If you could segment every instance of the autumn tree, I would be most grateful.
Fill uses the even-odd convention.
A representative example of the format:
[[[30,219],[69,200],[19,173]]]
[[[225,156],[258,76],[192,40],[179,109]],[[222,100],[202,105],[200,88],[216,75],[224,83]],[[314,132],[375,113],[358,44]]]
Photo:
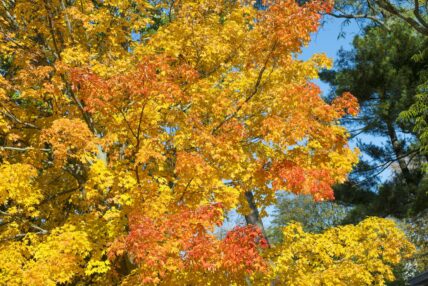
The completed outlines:
[[[275,192],[282,190],[311,196],[317,201],[333,199],[332,184],[344,181],[357,159],[357,152],[347,145],[348,132],[337,121],[346,114],[356,115],[358,108],[356,99],[347,92],[329,105],[321,99],[319,88],[310,82],[322,68],[331,66],[325,55],[315,55],[308,61],[298,60],[296,56],[317,28],[321,12],[330,10],[330,2],[313,2],[301,6],[292,1],[271,1],[258,10],[245,1],[127,1],[5,0],[0,8],[1,73],[0,86],[1,128],[0,205],[0,282],[9,285],[41,285],[72,284],[125,285],[148,284],[180,285],[289,283],[298,285],[345,284],[351,280],[360,285],[382,285],[384,280],[392,280],[391,266],[412,252],[412,247],[391,221],[372,218],[358,225],[332,229],[322,234],[305,234],[297,224],[284,229],[284,244],[271,247],[265,237],[261,219],[266,207],[275,201]],[[225,213],[235,208],[246,218],[247,226],[237,226],[221,240],[212,235],[214,228],[222,223]]]

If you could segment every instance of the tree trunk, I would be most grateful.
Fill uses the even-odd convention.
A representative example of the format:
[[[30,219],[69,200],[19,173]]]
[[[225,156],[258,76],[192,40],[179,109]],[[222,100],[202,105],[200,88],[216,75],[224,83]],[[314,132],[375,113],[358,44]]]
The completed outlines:
[[[386,123],[387,127],[388,135],[390,139],[394,153],[400,168],[402,174],[407,184],[410,184],[412,181],[412,177],[406,161],[405,158],[405,154],[403,151],[402,145],[399,141],[395,130],[391,121],[387,120]]]
[[[254,225],[258,226],[261,230],[265,238],[269,245],[269,241],[267,236],[265,230],[263,223],[261,219],[255,202],[253,193],[251,191],[247,191],[245,194],[246,199],[248,203],[248,205],[251,210],[251,212],[247,215],[245,215],[245,218],[247,225]]]

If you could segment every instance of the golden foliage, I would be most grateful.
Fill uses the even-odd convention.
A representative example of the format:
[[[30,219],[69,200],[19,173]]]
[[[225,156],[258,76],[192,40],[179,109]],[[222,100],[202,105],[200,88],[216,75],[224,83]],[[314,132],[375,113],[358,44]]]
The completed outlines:
[[[314,273],[313,283],[293,282],[297,285],[335,284],[345,280],[378,283],[392,278],[389,267],[411,252],[405,238],[387,221],[372,219],[358,226],[333,229],[321,235],[304,234],[297,225],[285,230],[291,244],[268,249],[260,229],[251,226],[237,227],[221,241],[211,233],[227,211],[236,208],[242,215],[250,211],[244,194],[252,190],[257,206],[262,210],[274,203],[276,191],[310,194],[317,200],[333,199],[332,184],[344,181],[357,160],[358,152],[347,145],[348,133],[338,122],[340,118],[358,112],[358,104],[349,93],[329,105],[321,99],[319,88],[310,82],[321,68],[332,65],[325,55],[316,55],[304,62],[295,57],[317,29],[320,13],[331,8],[328,1],[314,1],[301,6],[290,0],[269,1],[267,9],[257,11],[249,1],[186,0],[180,1],[5,0],[0,7],[0,143],[0,285],[133,285],[145,283],[171,285],[243,285],[252,279],[256,284],[271,279],[304,281],[306,273]],[[365,249],[370,257],[362,257]],[[298,254],[300,260],[289,259]]]

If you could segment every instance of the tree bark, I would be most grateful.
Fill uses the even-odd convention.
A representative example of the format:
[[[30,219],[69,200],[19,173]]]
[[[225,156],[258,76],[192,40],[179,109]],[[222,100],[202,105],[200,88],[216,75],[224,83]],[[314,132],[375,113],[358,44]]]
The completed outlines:
[[[406,155],[403,151],[402,144],[399,142],[397,134],[393,125],[391,121],[387,120],[386,119],[387,130],[389,138],[391,142],[394,153],[402,174],[407,184],[409,184],[412,182],[412,178],[411,173],[407,165],[407,163],[405,159],[405,155]]]
[[[261,230],[263,234],[263,235],[268,243],[269,245],[269,241],[267,236],[265,230],[264,226],[259,214],[256,203],[255,202],[253,193],[251,191],[247,191],[245,194],[246,199],[248,203],[248,205],[251,210],[251,212],[247,215],[245,215],[245,218],[247,225],[253,225],[258,226]]]

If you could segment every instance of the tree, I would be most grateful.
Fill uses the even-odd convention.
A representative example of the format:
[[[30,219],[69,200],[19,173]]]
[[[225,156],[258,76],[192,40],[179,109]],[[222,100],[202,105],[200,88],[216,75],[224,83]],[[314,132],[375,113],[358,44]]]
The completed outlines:
[[[316,202],[309,196],[292,196],[289,194],[282,194],[279,197],[275,205],[274,218],[272,222],[272,227],[268,230],[274,241],[282,241],[282,229],[289,224],[295,222],[302,224],[304,231],[315,233],[320,233],[330,228],[341,225],[346,216],[349,211],[345,206],[330,201]]]
[[[426,208],[426,192],[424,187],[420,185],[423,174],[421,166],[426,159],[417,137],[413,130],[413,125],[400,119],[400,114],[414,104],[417,91],[421,78],[421,72],[427,68],[425,61],[415,62],[413,58],[424,46],[424,38],[406,25],[398,22],[390,26],[390,30],[387,34],[382,28],[375,26],[368,26],[363,35],[354,38],[354,50],[349,52],[341,51],[336,70],[323,72],[321,77],[331,83],[338,95],[347,90],[354,94],[359,100],[361,107],[360,115],[355,118],[346,118],[343,122],[353,130],[351,134],[357,138],[361,135],[372,135],[385,139],[380,143],[369,143],[365,140],[360,140],[357,145],[367,158],[362,161],[351,177],[359,184],[373,186],[381,173],[388,168],[396,166],[397,178],[379,188],[378,205],[374,202],[375,214],[385,216],[392,214],[399,217],[403,217],[412,213],[416,213]]]
[[[413,260],[415,266],[413,272],[422,272],[426,270],[428,266],[428,243],[427,239],[428,227],[428,212],[426,211],[421,213],[416,216],[411,218],[404,221],[404,225],[405,231],[410,239],[415,245],[417,249],[417,253],[414,255]]]
[[[0,191],[1,209],[0,282],[10,285],[45,285],[68,284],[131,285],[144,284],[187,285],[264,283],[268,280],[282,280],[290,275],[279,263],[290,256],[286,247],[270,248],[263,232],[260,213],[275,200],[275,191],[285,189],[295,193],[310,194],[317,200],[333,199],[332,183],[343,181],[357,160],[357,154],[347,146],[347,130],[337,124],[344,114],[355,114],[358,108],[355,98],[347,93],[328,105],[319,96],[319,88],[308,81],[316,77],[319,69],[331,65],[324,55],[316,55],[308,61],[299,61],[295,56],[317,28],[321,12],[329,9],[328,3],[316,2],[300,6],[292,1],[271,2],[268,9],[257,10],[249,3],[234,1],[89,1],[40,0],[14,2],[2,1],[0,16],[2,72],[0,93],[1,111],[1,144]],[[347,242],[343,252],[329,253],[332,263],[321,269],[309,261],[317,257],[302,257],[306,269],[324,276],[317,283],[344,283],[351,277],[334,266],[337,262],[355,270],[353,279],[369,285],[391,279],[390,266],[412,252],[412,247],[390,221],[372,219],[359,225],[330,231],[325,237],[339,245],[346,234],[358,233],[365,238],[356,249],[354,241]],[[235,208],[244,215],[248,225],[236,227],[221,241],[213,235],[214,226],[221,224],[225,212]],[[311,241],[324,238],[307,234]],[[373,259],[361,258],[369,251]],[[357,272],[362,268],[366,269],[362,278]]]
[[[428,98],[428,68],[426,68],[420,72],[420,80],[419,85],[417,88],[417,93],[415,97],[415,101],[411,107],[407,110],[404,110],[400,115],[400,119],[407,123],[413,125],[413,130],[418,137],[419,141],[419,147],[422,153],[426,155],[428,150],[428,137],[427,118],[427,114],[428,106],[427,108]],[[420,63],[426,63],[428,60],[428,47],[427,49],[428,38],[425,38],[424,44],[422,49],[418,53],[413,56],[414,61]]]
[[[281,250],[279,255],[275,254],[276,259],[274,269],[279,285],[323,285],[331,283],[335,285],[384,285],[385,278],[393,281],[392,269],[381,262],[377,250],[388,241],[390,249],[381,255],[396,264],[400,259],[395,250],[392,250],[402,244],[394,238],[398,233],[393,234],[386,230],[395,224],[391,221],[375,218],[370,218],[355,226],[350,225],[341,227],[332,228],[321,234],[313,234],[305,233],[299,224],[292,224],[285,228],[283,233],[284,243],[279,246]],[[365,234],[371,232],[370,237]]]

